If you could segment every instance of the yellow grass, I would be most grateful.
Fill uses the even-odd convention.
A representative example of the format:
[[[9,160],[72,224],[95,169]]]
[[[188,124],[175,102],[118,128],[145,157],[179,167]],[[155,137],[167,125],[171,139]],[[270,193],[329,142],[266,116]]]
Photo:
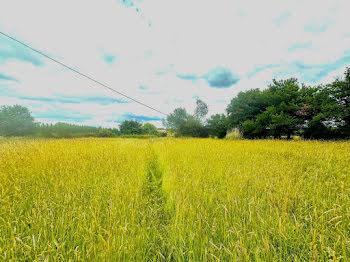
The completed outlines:
[[[269,261],[350,260],[350,142],[260,141],[236,141],[201,139],[156,139],[153,143],[149,140],[131,139],[73,139],[68,140],[1,140],[0,145],[0,260],[27,261],[53,261],[57,260],[92,261],[160,261],[164,260],[181,261]]]

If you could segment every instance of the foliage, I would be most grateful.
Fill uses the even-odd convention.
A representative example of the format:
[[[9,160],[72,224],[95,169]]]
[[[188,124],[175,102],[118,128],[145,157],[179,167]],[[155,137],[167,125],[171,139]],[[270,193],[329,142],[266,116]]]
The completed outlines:
[[[150,123],[145,123],[142,127],[142,134],[153,135],[158,135],[158,131],[157,127]]]
[[[0,136],[20,136],[29,135],[35,133],[36,126],[34,122],[34,119],[27,108],[19,105],[12,106],[3,106],[0,110]]]
[[[70,124],[59,122],[55,124],[39,124],[37,128],[37,132],[36,136],[40,137],[51,138],[69,138],[90,137],[112,137],[119,134],[117,129],[104,129],[96,127]]]
[[[106,129],[102,129],[98,131],[97,136],[98,137],[115,137],[116,135],[115,133],[110,130]]]
[[[325,115],[321,113],[315,116],[309,121],[308,122],[303,134],[305,138],[312,139],[329,139],[334,137],[335,135],[331,128],[326,126],[324,122],[326,119]]]
[[[341,137],[350,137],[350,68],[348,68],[344,74],[344,78],[339,78],[329,85],[331,96],[334,100],[335,104],[339,107],[336,115],[342,121],[339,125],[339,132]]]
[[[192,116],[189,116],[186,122],[180,127],[179,134],[181,134],[181,136],[194,137],[198,137],[203,138],[208,137],[208,130],[201,122],[201,121]]]
[[[254,89],[239,93],[230,102],[226,109],[227,115],[219,114],[213,115],[206,120],[208,112],[208,105],[200,99],[196,99],[196,107],[193,115],[189,114],[185,108],[177,108],[167,116],[163,123],[170,133],[178,137],[182,136],[191,137],[212,137],[225,138],[228,129],[238,128],[245,138],[255,139],[260,138],[285,138],[290,139],[295,135],[308,139],[350,139],[350,68],[347,68],[343,77],[338,78],[328,85],[308,86],[301,84],[294,78],[283,80],[273,80],[266,90]],[[0,111],[0,136],[26,136],[31,135],[50,138],[98,137],[131,136],[137,135],[158,136],[161,135],[155,126],[149,123],[142,124],[136,120],[125,120],[120,125],[120,130],[74,125],[64,123],[50,124],[36,124],[28,109],[19,105],[2,107]]]
[[[121,135],[127,135],[142,134],[142,124],[140,123],[136,120],[126,120],[122,122],[119,127]]]
[[[145,135],[145,137],[153,136],[157,136],[161,135],[158,132],[157,127],[150,123],[146,123],[142,125],[141,123],[136,120],[124,120],[120,125],[120,132],[121,136],[126,137],[134,136],[138,136],[140,137]]]
[[[194,113],[194,117],[198,120],[202,121],[208,113],[208,105],[203,101],[199,99],[197,99],[196,102],[196,107]]]
[[[265,138],[269,137],[280,138],[285,135],[289,140],[295,134],[300,134],[306,138],[323,139],[346,138],[350,138],[350,69],[348,68],[345,73],[344,78],[339,78],[329,85],[323,86],[308,87],[304,85],[299,85],[297,79],[293,78],[285,80],[273,80],[272,84],[264,91],[255,89],[244,92],[240,92],[237,97],[233,98],[227,108],[228,119],[230,127],[236,127],[241,129],[245,138]]]
[[[167,115],[166,119],[163,124],[169,129],[174,132],[177,137],[181,136],[198,137],[208,137],[209,133],[207,127],[203,125],[201,121],[198,117],[203,116],[205,110],[200,112],[203,108],[197,110],[197,117],[191,115],[187,113],[186,109],[182,108],[176,108],[173,113]],[[202,107],[204,103],[200,100],[196,100],[199,101],[199,107]]]
[[[72,124],[59,122],[54,124],[35,123],[34,120],[29,111],[26,107],[17,105],[13,106],[5,106],[0,109],[0,136],[25,136],[51,138],[69,138],[92,137],[98,137],[135,136],[147,138],[163,135],[158,132],[157,127],[149,123],[142,124],[135,120],[127,120],[121,123],[120,127],[120,131],[116,128],[105,128]]]
[[[258,122],[251,120],[247,120],[243,122],[242,127],[243,136],[246,138],[252,139],[257,138],[261,138],[261,136],[263,128]]]
[[[263,92],[258,89],[254,89],[238,93],[237,97],[233,98],[228,106],[226,110],[229,118],[229,123],[231,127],[239,127],[244,121],[249,120],[254,120],[255,116],[263,112],[267,104],[265,96],[265,92]]]
[[[207,121],[207,127],[210,135],[214,137],[223,138],[225,137],[228,129],[228,121],[227,117],[223,114],[215,114],[217,115],[212,115]]]
[[[182,108],[177,108],[172,112],[174,113],[170,113],[163,122],[163,123],[166,127],[166,128],[176,132],[179,133],[179,131],[183,126],[189,118],[190,115],[187,113],[186,109]]]

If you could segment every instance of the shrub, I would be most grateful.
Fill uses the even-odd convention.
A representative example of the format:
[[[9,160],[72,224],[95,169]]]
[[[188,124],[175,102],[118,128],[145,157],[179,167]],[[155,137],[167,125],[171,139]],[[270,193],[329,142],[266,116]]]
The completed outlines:
[[[241,133],[240,132],[238,128],[236,128],[232,129],[230,132],[229,131],[226,135],[225,139],[230,140],[238,140],[243,138]]]

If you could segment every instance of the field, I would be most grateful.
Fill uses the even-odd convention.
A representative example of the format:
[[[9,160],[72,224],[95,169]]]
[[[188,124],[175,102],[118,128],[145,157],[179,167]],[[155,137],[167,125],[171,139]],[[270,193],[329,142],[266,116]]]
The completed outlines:
[[[157,139],[153,141],[138,139],[90,139],[44,140],[8,140],[0,142],[0,261],[69,261],[219,261],[337,261],[350,259],[350,142],[270,141],[227,141],[204,139]]]

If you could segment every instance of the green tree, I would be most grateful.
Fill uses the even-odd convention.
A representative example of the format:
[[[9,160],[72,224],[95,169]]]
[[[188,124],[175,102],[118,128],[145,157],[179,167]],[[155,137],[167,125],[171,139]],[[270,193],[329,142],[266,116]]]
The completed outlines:
[[[145,123],[142,127],[142,132],[143,134],[152,135],[158,135],[157,127],[150,123]]]
[[[212,115],[207,121],[207,126],[209,134],[215,137],[222,138],[224,138],[226,135],[228,128],[228,121],[227,117],[223,114],[214,114],[216,115]]]
[[[281,112],[275,114],[271,116],[271,126],[270,124],[271,134],[276,138],[281,138],[282,135],[286,135],[288,140],[296,129],[296,119],[291,116],[283,112]]]
[[[122,135],[127,135],[142,134],[142,124],[136,120],[124,120],[120,125],[120,131]]]
[[[104,130],[98,127],[79,125],[59,122],[55,124],[39,124],[37,130],[37,134],[38,136],[50,138],[50,137],[59,138],[63,138],[84,137],[88,137],[99,136],[99,131]]]
[[[47,138],[51,138],[53,137],[52,130],[52,124],[39,124],[38,127],[38,136]]]
[[[174,132],[175,132],[175,135],[181,135],[181,130],[183,130],[185,123],[186,123],[190,116],[184,108],[176,108],[171,114],[167,115],[166,119],[163,122],[164,126]]]
[[[189,116],[187,120],[181,127],[179,131],[180,131],[180,135],[184,136],[193,137],[199,137],[203,138],[208,137],[209,133],[208,134],[208,130],[201,122],[201,121],[196,118],[192,116]]]
[[[304,132],[303,134],[304,138],[313,139],[328,139],[335,138],[337,132],[330,127],[325,124],[327,119],[323,113],[319,113],[318,115],[314,116],[311,120],[307,122],[305,129],[304,127]]]
[[[59,138],[73,138],[75,134],[77,134],[78,129],[77,126],[71,124],[59,122],[53,126],[53,129],[54,137]]]
[[[230,127],[240,127],[244,121],[249,120],[254,120],[256,116],[264,111],[267,105],[266,97],[264,92],[262,92],[258,89],[253,89],[245,92],[238,93],[237,97],[233,98],[230,103],[227,107],[226,111],[227,111],[229,123]]]
[[[175,136],[179,136],[202,137],[208,137],[208,130],[198,118],[187,113],[187,111],[183,108],[176,108],[173,112],[167,116],[164,122],[163,122],[167,129],[169,129],[175,132]]]
[[[332,83],[328,85],[330,89],[331,96],[335,101],[338,106],[337,115],[335,116],[340,118],[340,123],[337,124],[339,130],[340,136],[344,137],[350,137],[350,68],[347,68],[344,74],[344,78],[338,78]]]
[[[257,122],[253,120],[247,120],[242,123],[242,128],[243,136],[250,139],[261,138],[262,131],[263,127]]]
[[[285,80],[274,80],[267,90],[261,91],[255,89],[239,93],[236,99],[233,98],[227,109],[229,119],[231,126],[242,127],[243,135],[250,138],[274,136],[274,137],[279,138],[285,134],[289,139],[295,130],[297,130],[304,120],[298,116],[297,112],[301,113],[301,109],[306,110],[305,104],[303,101],[297,79],[293,78]]]
[[[18,105],[12,106],[3,106],[0,110],[0,135],[5,136],[21,136],[34,134],[36,131],[36,124],[34,123],[34,119],[28,109],[28,108]]]

